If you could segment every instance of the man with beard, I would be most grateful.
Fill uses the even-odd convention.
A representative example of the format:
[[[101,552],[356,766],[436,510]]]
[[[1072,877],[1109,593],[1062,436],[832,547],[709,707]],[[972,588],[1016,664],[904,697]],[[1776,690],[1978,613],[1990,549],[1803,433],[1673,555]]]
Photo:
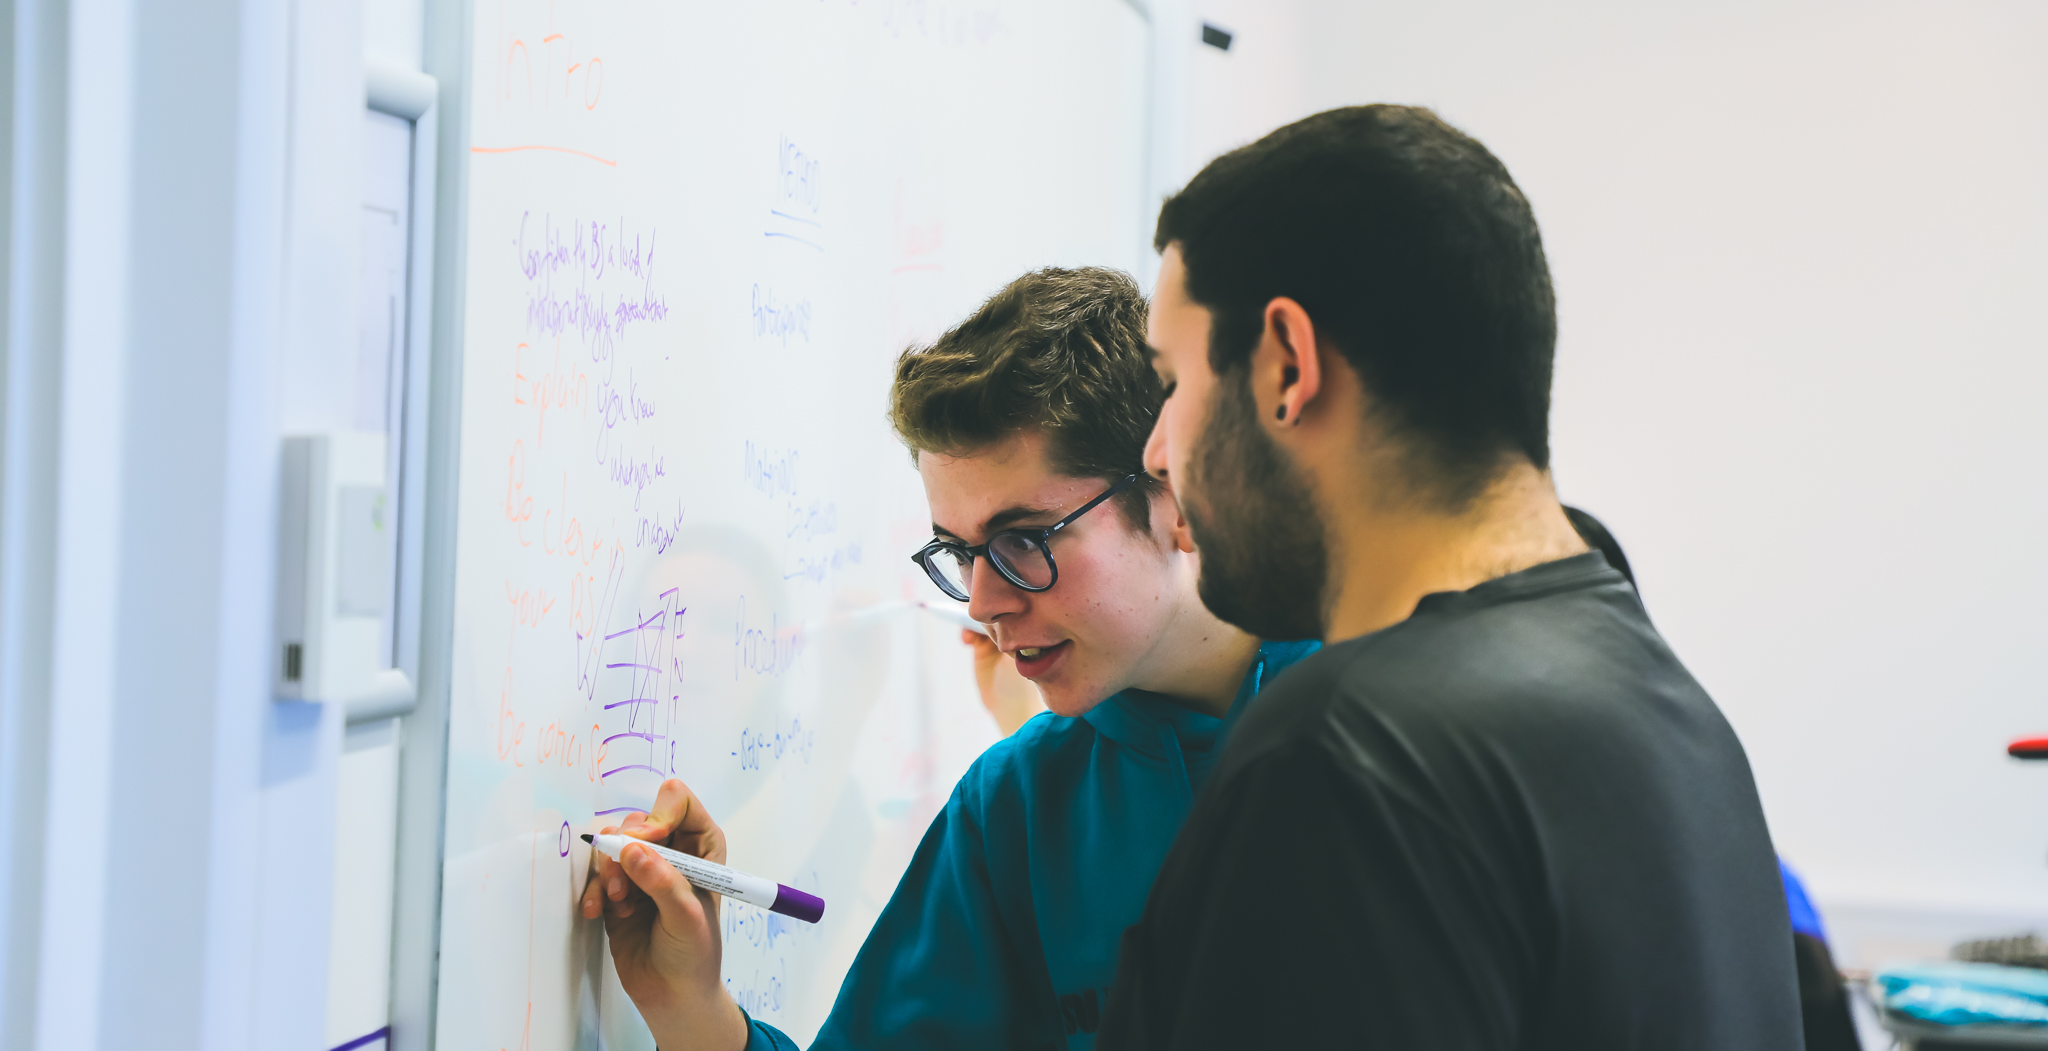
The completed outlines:
[[[1317,114],[1213,162],[1163,208],[1156,234],[1163,261],[1147,333],[1168,397],[1146,452],[1146,469],[1171,483],[1202,554],[1198,592],[1214,613],[1257,637],[1322,636],[1327,646],[1280,678],[1242,722],[1159,874],[1141,920],[1126,932],[1102,1048],[1365,1047],[1399,1049],[1798,1049],[1801,1031],[1786,905],[1747,758],[1721,713],[1659,637],[1625,579],[1574,532],[1550,482],[1547,419],[1555,330],[1553,293],[1533,212],[1505,169],[1483,146],[1421,109],[1372,105]]]

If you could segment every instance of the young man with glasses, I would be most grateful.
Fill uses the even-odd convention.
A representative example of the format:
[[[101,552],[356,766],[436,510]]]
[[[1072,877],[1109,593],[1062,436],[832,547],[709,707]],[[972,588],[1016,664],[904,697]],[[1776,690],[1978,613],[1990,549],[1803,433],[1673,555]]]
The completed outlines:
[[[1145,302],[1133,282],[1113,270],[1044,270],[1016,280],[934,344],[899,359],[890,416],[924,480],[935,538],[912,555],[936,584],[992,630],[994,642],[1039,689],[1049,710],[988,750],[965,775],[929,831],[850,971],[813,1048],[1090,1048],[1115,970],[1120,932],[1138,918],[1153,878],[1211,765],[1224,731],[1262,685],[1317,644],[1263,643],[1211,615],[1196,592],[1199,570],[1189,529],[1165,487],[1142,472],[1142,451],[1163,396],[1144,349]],[[585,916],[604,915],[620,979],[665,1051],[793,1048],[786,1036],[742,1013],[720,986],[716,898],[693,890],[665,864],[629,847],[622,866],[605,859],[582,899]],[[651,816],[628,819],[627,833],[723,861],[724,835],[681,781],[664,783]]]

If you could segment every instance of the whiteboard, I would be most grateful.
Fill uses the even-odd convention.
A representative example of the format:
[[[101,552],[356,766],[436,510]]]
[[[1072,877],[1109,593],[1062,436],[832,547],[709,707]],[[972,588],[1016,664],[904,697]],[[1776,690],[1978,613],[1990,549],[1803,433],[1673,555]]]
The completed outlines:
[[[459,503],[437,1040],[441,1048],[651,1047],[615,981],[599,927],[574,913],[589,857],[578,836],[648,803],[665,776],[688,780],[730,834],[732,864],[823,896],[827,917],[813,928],[730,901],[723,908],[726,986],[748,1011],[807,1043],[930,820],[995,730],[978,703],[957,630],[904,604],[938,596],[907,556],[930,535],[920,481],[883,419],[893,358],[907,344],[931,339],[1020,272],[1045,265],[1141,265],[1150,214],[1144,194],[1146,25],[1120,0],[1046,0],[1007,4],[914,0],[756,0],[722,3],[479,0],[474,16]]]

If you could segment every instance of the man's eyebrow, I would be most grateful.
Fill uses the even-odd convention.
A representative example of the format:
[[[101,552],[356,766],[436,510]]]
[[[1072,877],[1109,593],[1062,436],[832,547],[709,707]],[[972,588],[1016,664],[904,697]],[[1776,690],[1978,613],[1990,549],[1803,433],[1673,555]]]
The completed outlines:
[[[996,513],[989,518],[984,525],[985,534],[993,534],[1025,519],[1053,517],[1059,514],[1060,508],[1013,506]]]
[[[1161,355],[1160,350],[1155,346],[1153,346],[1148,343],[1145,348],[1145,353],[1147,364],[1156,364]]]
[[[1003,509],[990,516],[983,525],[983,535],[991,535],[1023,520],[1058,515],[1060,508],[1031,507],[1019,505]],[[964,535],[941,525],[934,520],[931,527],[935,535],[963,539]]]

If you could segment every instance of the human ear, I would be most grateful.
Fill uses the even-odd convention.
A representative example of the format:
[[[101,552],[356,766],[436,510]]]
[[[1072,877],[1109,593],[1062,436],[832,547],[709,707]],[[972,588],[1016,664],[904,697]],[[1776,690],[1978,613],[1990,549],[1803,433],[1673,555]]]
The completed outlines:
[[[1321,392],[1324,379],[1314,325],[1305,309],[1293,299],[1279,296],[1267,304],[1264,315],[1264,331],[1253,355],[1251,377],[1255,404],[1271,427],[1297,425]]]
[[[1196,549],[1192,535],[1191,528],[1172,491],[1170,483],[1160,485],[1160,495],[1155,497],[1154,514],[1154,528],[1156,533],[1164,523],[1164,534],[1174,550],[1183,553],[1194,553]]]
[[[1176,551],[1185,554],[1195,553],[1197,549],[1193,538],[1191,529],[1184,516],[1177,513],[1175,522],[1170,535]]]

